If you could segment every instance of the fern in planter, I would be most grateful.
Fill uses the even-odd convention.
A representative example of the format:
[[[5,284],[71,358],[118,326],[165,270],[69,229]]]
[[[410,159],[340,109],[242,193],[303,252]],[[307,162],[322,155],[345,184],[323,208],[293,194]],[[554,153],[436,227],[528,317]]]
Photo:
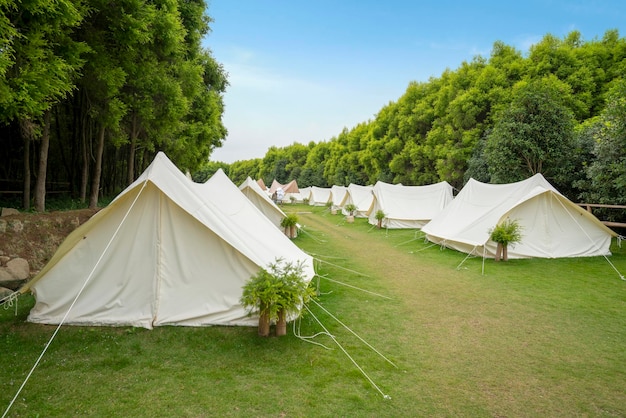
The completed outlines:
[[[495,256],[495,261],[499,261],[502,257],[502,261],[508,261],[508,245],[512,245],[521,241],[522,237],[522,227],[517,220],[513,220],[507,219],[489,231],[490,237],[491,240],[497,243],[496,255]]]
[[[281,220],[281,225],[284,229],[285,234],[290,238],[295,238],[297,234],[297,229],[298,217],[295,213],[291,213],[286,215],[286,217]]]
[[[259,312],[259,325],[258,332],[260,336],[268,336],[271,321],[276,321],[276,336],[286,335],[286,320],[289,315],[299,315],[304,304],[308,303],[311,298],[315,297],[315,291],[303,277],[303,263],[293,263],[285,262],[279,258],[266,269],[262,268],[256,275],[251,277],[244,286],[240,302],[250,313]]]
[[[345,205],[344,208],[348,213],[346,220],[349,223],[354,222],[354,212],[356,211],[357,207],[352,203]]]
[[[375,217],[377,220],[377,227],[380,229],[382,226],[382,222],[386,215],[383,210],[378,209],[375,215]]]

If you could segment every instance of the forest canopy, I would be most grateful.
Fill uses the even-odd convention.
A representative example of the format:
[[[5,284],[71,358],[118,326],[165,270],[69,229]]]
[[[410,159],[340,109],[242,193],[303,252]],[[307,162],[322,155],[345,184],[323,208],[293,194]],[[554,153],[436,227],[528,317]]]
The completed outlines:
[[[227,86],[227,74],[201,42],[209,33],[211,20],[206,13],[205,0],[120,0],[114,3],[103,0],[59,0],[52,2],[25,2],[9,0],[0,4],[0,147],[0,197],[12,192],[22,196],[24,209],[30,208],[31,185],[35,186],[34,201],[37,210],[45,210],[45,195],[61,190],[95,208],[99,197],[115,195],[135,179],[159,151],[164,151],[181,169],[194,171],[207,161],[213,149],[221,145],[227,133],[222,123],[223,95]]]
[[[247,177],[262,178],[268,185],[274,179],[282,183],[295,179],[301,187],[359,184],[374,184],[377,180],[408,185],[424,185],[446,180],[459,190],[472,177],[479,181],[496,183],[515,182],[541,172],[556,188],[575,201],[586,200],[590,203],[626,204],[626,106],[626,40],[620,37],[617,30],[608,30],[601,39],[585,41],[576,30],[561,39],[548,34],[525,54],[499,40],[494,43],[489,57],[476,56],[469,62],[462,62],[456,70],[446,70],[441,75],[422,82],[412,81],[400,98],[383,106],[373,119],[343,130],[332,138],[304,145],[297,142],[285,147],[271,147],[263,158],[229,163],[209,162],[195,175],[200,181],[221,166],[238,185]]]
[[[210,160],[212,151],[223,144],[227,133],[222,121],[228,79],[226,72],[202,43],[210,44],[210,19],[205,0],[120,0],[114,8],[105,0],[60,0],[53,2],[21,2],[10,0],[0,5],[0,148],[0,199],[20,195],[23,207],[45,210],[45,197],[60,191],[95,207],[101,197],[114,197],[140,174],[158,152],[163,150],[181,170],[191,172],[195,181],[203,181],[221,167],[237,185],[248,177],[285,183],[295,178],[300,186],[363,185],[383,181],[417,186],[446,180],[459,190],[470,177],[486,182],[513,182],[539,172],[572,200],[626,205],[626,80],[626,42],[616,30],[609,30],[599,39],[586,40],[575,30],[561,39],[547,34],[526,53],[496,40],[488,57],[478,56],[425,81],[409,81],[404,95],[382,106],[374,118],[315,142],[270,147],[264,157],[230,164]]]

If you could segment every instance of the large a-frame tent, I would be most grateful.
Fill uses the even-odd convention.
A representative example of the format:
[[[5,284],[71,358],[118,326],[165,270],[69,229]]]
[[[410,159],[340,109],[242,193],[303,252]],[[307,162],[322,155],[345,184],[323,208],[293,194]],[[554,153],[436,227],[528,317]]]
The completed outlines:
[[[361,218],[367,217],[366,213],[370,208],[374,198],[372,185],[364,186],[355,184],[351,184],[347,187],[347,191],[341,204],[343,214],[348,216],[348,212],[345,209],[345,205],[352,204],[356,206],[356,210],[353,216]]]
[[[490,230],[500,223],[508,219],[518,221],[522,228],[522,241],[508,248],[508,258],[520,258],[533,257],[552,258],[608,255],[612,237],[618,234],[603,225],[597,218],[562,195],[539,173],[532,177],[520,182],[505,184],[487,184],[470,179],[452,202],[426,225],[422,229],[429,241],[470,254],[491,258],[495,256],[497,244],[490,240]]]
[[[27,320],[32,322],[54,324],[133,326],[148,328],[164,325],[198,326],[211,325],[255,325],[255,318],[249,316],[239,301],[243,286],[250,277],[280,257],[288,262],[303,263],[305,277],[310,280],[314,275],[313,260],[296,246],[248,201],[231,181],[229,187],[238,193],[242,199],[228,199],[233,193],[218,184],[229,185],[221,181],[208,187],[190,182],[163,153],[159,153],[144,173],[112,202],[67,237],[50,261],[20,292],[33,291],[36,301]],[[201,186],[205,193],[198,193]]]
[[[249,177],[239,186],[239,190],[273,223],[277,226],[280,227],[282,220],[287,216],[270,198],[265,191],[262,190],[258,183]]]
[[[444,181],[430,185],[416,186],[406,186],[399,184],[395,185],[379,181],[374,186],[372,191],[374,198],[367,214],[369,223],[377,226],[376,212],[381,209],[385,215],[381,225],[388,229],[421,228],[443,210],[453,200],[452,186]]]
[[[341,204],[345,196],[347,190],[347,186],[334,185],[330,187],[331,191],[331,199],[332,205],[331,209],[337,210],[341,208]]]
[[[331,202],[331,188],[324,188],[315,186],[311,186],[309,198],[309,205],[316,206],[324,206],[330,202]]]
[[[292,197],[295,201],[301,201],[300,191],[296,180],[295,179],[285,184],[281,184],[275,179],[274,179],[269,189],[268,193],[271,197],[275,192],[279,192],[283,196],[280,200],[282,202],[290,202]]]

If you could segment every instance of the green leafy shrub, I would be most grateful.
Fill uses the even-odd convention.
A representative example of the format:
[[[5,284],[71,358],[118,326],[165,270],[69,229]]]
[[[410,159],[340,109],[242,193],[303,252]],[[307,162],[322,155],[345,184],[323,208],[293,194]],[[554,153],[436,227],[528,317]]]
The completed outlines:
[[[243,292],[240,301],[244,307],[251,313],[258,312],[260,316],[259,327],[259,335],[266,336],[269,332],[269,322],[294,315],[300,315],[302,308],[311,298],[315,297],[315,291],[304,278],[303,271],[303,262],[298,263],[286,262],[282,259],[278,258],[266,268],[261,268],[258,273],[250,278],[243,287]],[[261,331],[265,327],[268,331]]]
[[[495,242],[506,246],[507,245],[514,244],[520,242],[522,238],[522,228],[518,220],[513,220],[507,219],[489,231],[490,235],[490,239]]]

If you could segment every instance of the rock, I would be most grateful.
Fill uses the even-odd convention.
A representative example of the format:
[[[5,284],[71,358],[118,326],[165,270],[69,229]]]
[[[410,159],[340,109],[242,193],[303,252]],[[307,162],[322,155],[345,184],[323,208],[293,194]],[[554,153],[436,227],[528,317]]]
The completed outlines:
[[[1,266],[5,266],[8,261],[10,261],[10,257],[6,256],[5,256],[0,253],[0,264]]]
[[[5,207],[1,209],[1,211],[0,216],[5,217],[3,216],[18,215],[21,213],[16,209],[12,208],[7,208]]]
[[[5,267],[0,267],[0,287],[6,288],[10,289],[14,291],[22,287],[26,282],[26,280],[15,279],[11,274],[7,272]]]
[[[20,258],[14,258],[6,263],[6,268],[9,273],[16,279],[21,280],[25,280],[29,278],[30,274],[30,268],[27,260]]]
[[[7,228],[7,224],[6,220],[0,219],[0,233],[5,233]]]
[[[8,227],[15,232],[20,232],[22,231],[24,227],[23,223],[19,220],[12,220],[8,222]]]
[[[25,280],[16,279],[8,270],[6,267],[0,267],[0,287],[7,288],[12,290],[16,290],[20,288],[25,281]]]
[[[13,275],[10,273],[6,267],[0,267],[0,286],[5,282],[13,281],[14,279]]]
[[[12,294],[14,291],[8,288],[4,287],[0,287],[0,299],[1,299]]]

